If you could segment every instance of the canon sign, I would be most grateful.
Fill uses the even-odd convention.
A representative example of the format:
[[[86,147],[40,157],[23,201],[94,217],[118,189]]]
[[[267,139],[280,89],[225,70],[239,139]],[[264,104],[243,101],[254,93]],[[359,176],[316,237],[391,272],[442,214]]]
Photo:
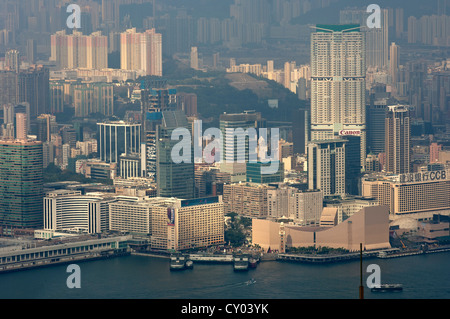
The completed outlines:
[[[361,131],[359,130],[340,130],[339,133],[340,136],[361,136]]]

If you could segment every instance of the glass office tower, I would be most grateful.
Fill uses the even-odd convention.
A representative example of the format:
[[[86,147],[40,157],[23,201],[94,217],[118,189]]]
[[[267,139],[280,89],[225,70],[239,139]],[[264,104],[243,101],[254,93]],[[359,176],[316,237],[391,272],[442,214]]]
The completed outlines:
[[[5,232],[5,228],[38,228],[43,226],[43,159],[42,142],[26,140],[0,140],[0,225]]]
[[[188,141],[191,149],[191,159],[187,162],[175,163],[172,157],[172,148],[181,141],[177,139],[172,140],[172,132],[178,128],[184,128],[190,131],[190,127],[185,114],[181,111],[164,111],[160,113],[162,114],[161,124],[157,126],[156,143],[156,167],[157,195],[161,197],[174,197],[184,199],[190,199],[194,198],[194,184],[195,186],[194,173],[193,150],[191,140]]]

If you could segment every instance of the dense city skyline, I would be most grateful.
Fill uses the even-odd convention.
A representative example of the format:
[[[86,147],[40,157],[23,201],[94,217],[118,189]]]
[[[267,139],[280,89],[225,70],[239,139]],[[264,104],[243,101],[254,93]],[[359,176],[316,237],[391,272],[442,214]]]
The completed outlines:
[[[349,0],[196,0],[189,4],[178,0],[30,0],[24,1],[0,0],[0,275],[11,270],[63,263],[77,264],[77,260],[130,255],[167,258],[170,270],[192,269],[192,262],[231,262],[235,271],[246,271],[267,260],[299,262],[335,262],[366,257],[389,258],[439,252],[448,254],[450,235],[450,0],[434,0],[425,5],[421,2],[380,1],[376,4]],[[63,243],[65,249],[53,249]]]

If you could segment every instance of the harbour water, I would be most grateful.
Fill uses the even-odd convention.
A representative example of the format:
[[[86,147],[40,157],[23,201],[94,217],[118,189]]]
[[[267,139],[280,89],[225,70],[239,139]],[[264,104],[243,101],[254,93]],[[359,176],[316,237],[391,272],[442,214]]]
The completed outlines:
[[[195,264],[193,269],[175,272],[169,270],[169,259],[131,255],[107,259],[79,263],[81,272],[81,288],[68,289],[66,281],[70,274],[66,272],[67,265],[59,265],[36,269],[0,274],[0,299],[100,299],[272,299],[359,299],[360,265],[358,260],[327,264],[309,264],[271,261],[258,263],[257,268],[244,272],[234,272],[232,264]],[[363,260],[363,284],[366,285],[366,280],[370,273],[365,272],[369,264],[379,264],[381,271],[381,283],[399,283],[403,285],[403,292],[373,293],[366,286],[364,292],[365,299],[450,299],[450,252],[439,253],[390,259],[381,259],[375,258]]]

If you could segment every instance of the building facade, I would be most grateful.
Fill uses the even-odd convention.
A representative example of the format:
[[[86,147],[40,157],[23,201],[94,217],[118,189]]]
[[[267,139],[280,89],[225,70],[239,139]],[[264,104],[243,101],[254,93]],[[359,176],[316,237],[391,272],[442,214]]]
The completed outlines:
[[[362,184],[363,192],[363,196],[376,198],[380,205],[387,205],[390,210],[391,218],[395,219],[403,217],[411,217],[419,220],[424,219],[431,219],[433,214],[450,215],[450,172],[448,169],[440,171],[429,171],[416,173],[402,174],[391,177],[387,176],[373,177],[369,176],[363,179]]]
[[[100,31],[92,33],[91,35],[83,35],[81,32],[74,30],[72,34],[66,34],[65,30],[57,32],[51,36],[51,56],[50,60],[56,62],[58,68],[63,69],[85,68],[90,69],[103,69],[108,67],[108,38],[102,35]]]
[[[176,162],[172,155],[175,145],[179,143],[178,139],[172,141],[172,134],[174,130],[183,128],[189,131],[189,125],[185,114],[181,111],[162,111],[162,124],[157,126],[156,143],[156,179],[158,187],[158,196],[163,197],[175,197],[185,199],[191,199],[195,197],[195,180],[193,154],[191,141],[189,138],[190,157],[188,161]]]
[[[162,76],[162,35],[154,30],[156,29],[149,29],[142,33],[136,32],[136,28],[131,28],[120,34],[120,40],[121,46],[120,50],[121,56],[121,69],[126,70],[133,70],[144,76],[147,75]]]
[[[346,192],[345,186],[346,182],[345,177],[346,172],[345,170],[346,140],[342,139],[334,139],[336,140],[320,141],[313,141],[308,144],[308,189],[320,189],[323,193],[324,196],[340,195],[344,195]]]
[[[409,111],[407,106],[399,105],[389,106],[386,116],[385,129],[386,168],[386,171],[395,174],[400,174],[409,173],[411,170],[411,153],[410,140],[411,128]]]
[[[71,229],[86,233],[100,233],[109,229],[109,203],[115,199],[110,198],[108,199],[101,196],[89,195],[81,195],[81,191],[59,190],[47,192],[44,198],[44,229],[58,231]]]
[[[42,226],[43,222],[43,209],[42,205],[43,195],[43,154],[41,142],[26,140],[2,140],[0,143],[0,197],[2,197],[0,211],[0,225],[8,227],[21,228],[38,228]]]
[[[341,130],[359,130],[361,135],[360,158],[361,166],[365,166],[366,150],[366,130],[365,97],[366,65],[365,34],[360,29],[360,25],[317,25],[311,35],[311,140],[325,140],[332,139]]]
[[[247,217],[262,218],[266,218],[268,215],[268,207],[267,202],[268,194],[268,190],[275,188],[264,184],[240,183],[232,183],[230,184],[225,184],[223,188],[223,194],[224,210],[225,214],[233,212]]]
[[[109,163],[119,163],[121,154],[140,153],[141,124],[133,123],[122,121],[112,121],[114,122],[97,123],[98,131],[97,145],[98,147],[98,153],[100,160]]]
[[[152,249],[169,250],[180,250],[218,245],[224,243],[224,217],[223,204],[220,197],[212,197],[190,200],[185,200],[174,198],[167,198],[156,197],[140,199],[119,200],[110,204],[110,230],[149,235]]]

